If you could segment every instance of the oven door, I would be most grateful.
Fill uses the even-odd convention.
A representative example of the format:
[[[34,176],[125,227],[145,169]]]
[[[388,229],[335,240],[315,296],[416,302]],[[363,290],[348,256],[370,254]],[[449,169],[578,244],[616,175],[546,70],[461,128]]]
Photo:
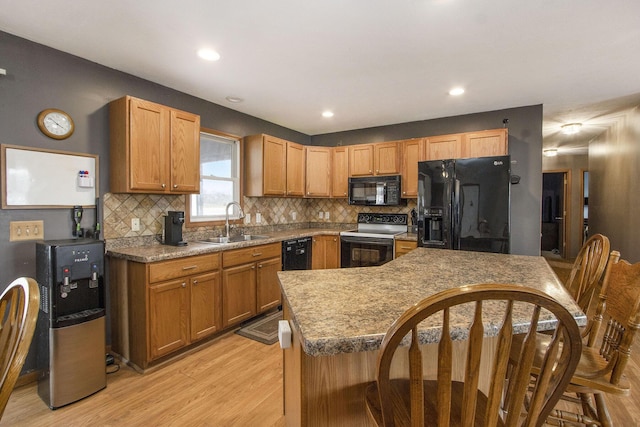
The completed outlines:
[[[356,236],[340,236],[341,246],[341,268],[358,267],[379,266],[393,259],[393,255],[394,239],[390,238],[358,237]]]

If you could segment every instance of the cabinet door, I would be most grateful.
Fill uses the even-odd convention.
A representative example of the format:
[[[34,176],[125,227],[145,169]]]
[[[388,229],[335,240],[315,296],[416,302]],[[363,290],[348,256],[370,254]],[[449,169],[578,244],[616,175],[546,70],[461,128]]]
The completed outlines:
[[[188,307],[189,302],[187,282],[183,280],[176,280],[155,285],[149,286],[149,352],[151,360],[155,359],[187,345],[189,341],[188,332],[189,328]]]
[[[263,143],[263,195],[285,195],[286,189],[286,179],[287,175],[286,168],[287,164],[286,160],[287,146],[287,142],[281,139],[265,135]]]
[[[496,129],[494,130],[490,130],[478,132],[465,133],[463,137],[462,157],[474,158],[475,157],[497,156],[508,155],[507,136],[507,129]]]
[[[399,174],[399,165],[400,161],[399,148],[397,142],[388,142],[384,143],[378,143],[373,145],[374,149],[374,166],[375,175],[394,175]]]
[[[277,276],[277,272],[281,270],[281,258],[279,257],[257,262],[257,276],[256,280],[257,298],[257,307],[258,313],[264,312],[281,304],[281,290]]]
[[[397,258],[407,253],[416,248],[417,248],[417,241],[396,240],[395,243],[395,257],[393,258]]]
[[[305,197],[329,197],[331,193],[331,148],[327,147],[306,147],[305,151],[306,153],[306,188]]]
[[[332,179],[331,188],[331,196],[335,198],[346,198],[348,195],[349,159],[347,147],[334,147],[332,150],[332,162],[331,175]]]
[[[427,147],[426,160],[433,160],[452,159],[461,158],[462,154],[462,139],[461,134],[454,134],[452,135],[445,135],[433,137],[429,137],[427,140]]]
[[[304,196],[305,185],[304,164],[304,146],[297,143],[287,142],[286,167],[286,178],[287,196]]]
[[[312,269],[328,269],[339,268],[340,263],[339,246],[339,238],[336,236],[313,236],[312,251]]]
[[[418,162],[424,160],[425,155],[424,140],[422,139],[411,139],[403,142],[402,157],[402,166],[401,170],[402,178],[402,198],[417,198],[418,171]]]
[[[168,180],[169,132],[169,109],[158,104],[136,99],[130,99],[130,127],[129,162],[130,186],[132,190],[148,190],[156,192],[165,190],[169,184]],[[125,164],[118,167],[127,167]]]
[[[190,113],[175,110],[171,110],[171,186],[170,191],[184,193],[198,193],[200,190],[200,117]]]
[[[373,160],[374,156],[373,151],[373,146],[370,144],[364,144],[358,145],[349,146],[349,170],[350,176],[368,176],[373,175],[373,168],[374,164]]]
[[[229,268],[223,269],[222,311],[223,319],[223,328],[240,322],[256,315],[256,264],[252,263]]]
[[[221,329],[222,318],[221,313],[221,291],[220,274],[216,272],[191,277],[191,302],[190,306],[191,314],[191,341],[195,341],[210,335]]]

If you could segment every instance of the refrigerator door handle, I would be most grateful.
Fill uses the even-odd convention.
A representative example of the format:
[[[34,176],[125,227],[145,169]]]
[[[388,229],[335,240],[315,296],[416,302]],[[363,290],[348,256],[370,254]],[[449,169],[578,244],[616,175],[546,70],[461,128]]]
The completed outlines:
[[[452,225],[451,223],[453,240],[452,245],[452,249],[460,250],[460,223],[461,219],[460,206],[460,182],[458,179],[454,179],[453,181],[452,202],[453,200],[452,213]]]

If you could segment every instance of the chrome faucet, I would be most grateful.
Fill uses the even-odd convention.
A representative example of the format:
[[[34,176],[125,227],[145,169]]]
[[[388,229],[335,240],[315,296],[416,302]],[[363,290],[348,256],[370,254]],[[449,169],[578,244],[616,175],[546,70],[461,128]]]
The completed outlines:
[[[233,205],[237,206],[239,210],[239,218],[244,218],[245,215],[240,204],[236,201],[232,201],[226,205],[225,214],[225,229],[227,240],[230,236],[229,214],[229,207]]]

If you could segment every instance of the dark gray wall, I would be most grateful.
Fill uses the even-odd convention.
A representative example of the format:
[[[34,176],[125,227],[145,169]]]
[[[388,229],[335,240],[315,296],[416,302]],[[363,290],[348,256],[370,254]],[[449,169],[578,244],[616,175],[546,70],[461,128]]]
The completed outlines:
[[[541,138],[542,106],[534,106],[331,134],[310,136],[258,119],[174,90],[8,34],[0,31],[0,68],[7,69],[7,75],[0,78],[0,143],[37,148],[96,154],[100,159],[99,196],[108,192],[109,151],[108,102],[125,95],[130,95],[200,114],[202,126],[241,136],[264,133],[300,143],[329,146],[382,141],[494,128],[501,127],[503,118],[509,118],[510,152],[515,163],[512,167],[514,173],[522,176],[522,184],[513,187],[512,222],[512,249],[514,253],[535,255],[539,253],[541,178]],[[71,213],[69,209],[6,209],[0,212],[0,290],[18,276],[35,276],[35,244],[31,242],[9,242],[9,221],[44,220],[46,240],[71,238]],[[37,129],[36,118],[39,112],[47,108],[58,108],[70,113],[75,123],[76,131],[68,140],[58,141],[46,137]],[[81,226],[88,228],[95,222],[95,210],[86,209]],[[25,370],[30,370],[33,364],[31,357],[25,365]]]
[[[509,151],[512,161],[512,173],[521,177],[520,184],[512,186],[511,225],[511,252],[515,254],[530,255],[540,255],[540,204],[542,189],[542,105],[530,106],[437,119],[363,129],[351,131],[312,136],[311,141],[313,145],[335,146],[387,141],[498,128],[503,127],[503,119],[508,119],[509,143]]]
[[[200,114],[202,126],[241,136],[260,133],[266,133],[304,144],[310,144],[309,136],[229,109],[177,91],[5,33],[0,31],[0,68],[7,69],[7,75],[0,78],[0,143],[73,152],[97,154],[99,158],[100,174],[99,195],[108,193],[109,149],[108,102],[125,95],[130,95]],[[0,283],[5,284],[19,276],[35,274],[33,242],[15,243],[9,241],[9,222],[17,220],[44,220],[46,239],[71,238],[71,214],[69,209],[12,209],[0,211]],[[47,138],[37,129],[36,120],[38,113],[47,108],[60,108],[72,116],[76,129],[71,137],[62,141]],[[92,227],[96,211],[86,209],[83,218],[82,227]]]

